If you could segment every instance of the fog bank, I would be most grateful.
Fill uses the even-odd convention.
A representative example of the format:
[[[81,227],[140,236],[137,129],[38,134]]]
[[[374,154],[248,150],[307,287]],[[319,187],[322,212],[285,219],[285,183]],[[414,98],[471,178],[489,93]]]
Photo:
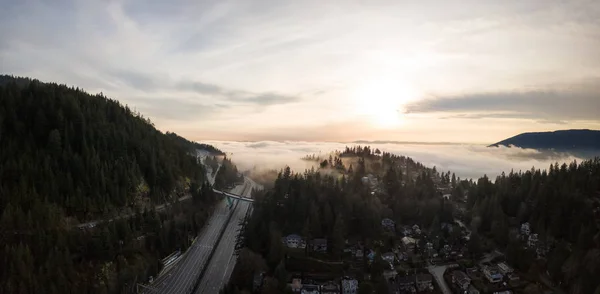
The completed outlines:
[[[408,143],[361,143],[362,146],[368,145],[393,154],[407,156],[429,167],[435,166],[440,171],[451,171],[462,178],[479,178],[485,174],[492,179],[503,172],[509,173],[512,169],[516,172],[520,170],[525,171],[533,167],[547,169],[550,164],[584,160],[573,155],[561,153],[543,152],[531,149],[511,148],[504,147],[492,148],[480,145],[432,144]],[[279,169],[289,165],[293,170],[301,172],[310,167],[314,164],[300,159],[305,156],[311,154],[319,154],[326,155],[335,150],[342,150],[347,146],[354,146],[360,144],[350,143],[275,141],[245,142],[223,141],[202,141],[220,149],[229,155],[241,171],[254,168]]]

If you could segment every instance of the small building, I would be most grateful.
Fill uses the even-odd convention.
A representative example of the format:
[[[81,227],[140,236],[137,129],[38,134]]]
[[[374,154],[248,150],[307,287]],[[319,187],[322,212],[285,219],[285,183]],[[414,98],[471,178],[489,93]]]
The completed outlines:
[[[531,232],[530,225],[528,222],[521,224],[521,231],[520,229],[521,235],[528,236],[529,236]]]
[[[306,245],[304,239],[300,236],[296,234],[291,234],[285,237],[284,238],[284,242],[288,248],[305,248]]]
[[[355,254],[355,258],[359,260],[362,260],[364,257],[364,253],[362,248],[357,250],[356,250]]]
[[[490,283],[497,283],[502,281],[503,277],[499,270],[494,266],[485,266],[482,271],[484,275]]]
[[[343,279],[341,285],[342,283],[342,294],[356,294],[358,291],[358,281],[355,279]]]
[[[391,264],[394,262],[395,258],[395,254],[392,252],[388,252],[383,254],[382,255],[382,259],[387,262]]]
[[[412,293],[416,292],[415,283],[415,276],[412,275],[408,276],[398,276],[395,281],[394,285],[397,291],[402,293],[406,292],[410,292]]]
[[[395,231],[395,222],[392,220],[388,218],[384,218],[381,222],[382,228],[386,231]]]
[[[417,290],[420,291],[429,291],[434,289],[433,284],[433,276],[430,274],[417,274],[415,278],[415,282]]]
[[[317,239],[313,239],[311,243],[312,247],[312,250],[316,252],[327,252],[327,241],[326,239],[318,238]]]
[[[538,238],[538,234],[531,234],[528,239],[527,244],[528,247],[532,248],[536,247],[539,240]]]
[[[320,293],[323,294],[341,294],[341,292],[340,285],[337,283],[333,281],[329,281],[324,284],[321,285]]]
[[[292,292],[296,293],[300,293],[303,287],[301,279],[297,278],[293,278],[291,283],[289,284],[288,285],[289,288],[291,288]]]
[[[421,234],[421,230],[418,225],[414,224],[416,225],[413,225],[412,229],[413,233],[418,235]]]
[[[320,294],[319,286],[318,285],[310,284],[303,284],[301,289],[300,294]]]
[[[458,270],[456,270],[452,272],[452,283],[456,285],[459,289],[464,291],[468,289],[471,283],[471,280],[466,273],[463,272]]]
[[[414,238],[408,237],[403,237],[401,240],[406,250],[410,251],[414,250],[416,244],[416,240]]]
[[[320,294],[319,285],[317,285],[309,283],[305,283],[303,284],[301,279],[295,277],[289,285],[288,283],[288,287],[292,290],[293,293],[308,294]]]
[[[513,268],[512,268],[507,264],[504,262],[500,262],[502,263],[497,264],[498,269],[502,275],[507,275],[514,272]]]

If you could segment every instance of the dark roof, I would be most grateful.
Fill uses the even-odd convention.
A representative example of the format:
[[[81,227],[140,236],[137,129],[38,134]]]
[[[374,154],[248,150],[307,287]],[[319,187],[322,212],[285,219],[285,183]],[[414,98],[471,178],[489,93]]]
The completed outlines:
[[[415,283],[415,276],[413,275],[409,275],[411,276],[397,276],[396,279],[396,283],[400,285],[404,285],[413,284]]]
[[[417,274],[416,278],[417,282],[421,282],[423,281],[427,282],[431,282],[433,278],[431,274]]]

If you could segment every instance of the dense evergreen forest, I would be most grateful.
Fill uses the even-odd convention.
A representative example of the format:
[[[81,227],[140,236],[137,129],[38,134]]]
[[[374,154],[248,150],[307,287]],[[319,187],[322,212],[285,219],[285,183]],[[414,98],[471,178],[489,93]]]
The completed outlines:
[[[552,280],[570,293],[598,293],[600,289],[600,215],[600,158],[579,163],[575,162],[560,165],[556,164],[550,166],[548,170],[533,169],[525,172],[511,172],[507,175],[503,173],[493,183],[486,177],[481,178],[468,189],[467,205],[470,211],[469,217],[473,228],[482,234],[494,239],[499,247],[505,249],[508,261],[522,271],[536,273],[547,270]],[[530,223],[531,231],[539,236],[539,244],[535,250],[526,250],[515,232],[522,223]]]
[[[177,249],[185,249],[202,226],[216,199],[206,182],[205,170],[194,155],[196,147],[219,153],[214,147],[200,146],[172,133],[164,134],[154,128],[150,120],[101,94],[91,95],[79,89],[22,78],[0,76],[0,189],[0,260],[4,266],[0,267],[0,293],[112,293],[131,289],[135,281],[144,281],[159,270],[161,258]],[[156,204],[169,203],[186,194],[192,196],[192,205],[180,206],[176,204],[160,213],[154,210]],[[104,223],[98,221],[116,216],[124,216]],[[82,226],[77,224],[93,221]]]
[[[559,166],[554,164],[546,172],[538,169],[499,176],[494,182],[485,176],[477,180],[462,180],[449,172],[440,172],[425,167],[409,158],[383,153],[377,154],[368,148],[354,147],[333,154],[330,159],[310,155],[304,159],[319,162],[319,168],[296,174],[288,168],[280,172],[272,189],[255,193],[254,213],[245,223],[243,234],[239,241],[239,259],[230,284],[224,293],[238,293],[242,290],[252,292],[252,276],[263,271],[266,275],[261,293],[282,293],[290,279],[286,264],[287,252],[281,238],[289,234],[298,234],[309,240],[313,238],[326,238],[328,243],[326,259],[335,261],[343,256],[344,242],[348,239],[357,239],[370,248],[390,248],[386,234],[382,232],[381,219],[389,218],[400,224],[417,224],[431,235],[438,234],[441,223],[452,223],[455,218],[463,220],[473,231],[467,247],[475,261],[484,251],[499,250],[505,253],[506,260],[533,281],[546,277],[555,285],[570,293],[598,293],[600,289],[600,207],[600,159]],[[364,267],[373,277],[359,293],[385,292],[386,285],[376,264]],[[530,223],[532,232],[539,235],[540,241],[536,247],[530,247],[519,233],[520,225]],[[458,237],[446,232],[446,241]],[[377,178],[374,186],[365,175]],[[449,201],[441,194],[450,195]]]

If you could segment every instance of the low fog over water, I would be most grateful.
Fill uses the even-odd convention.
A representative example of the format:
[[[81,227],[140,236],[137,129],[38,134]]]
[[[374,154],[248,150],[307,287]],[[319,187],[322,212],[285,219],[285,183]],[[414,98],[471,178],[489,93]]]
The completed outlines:
[[[248,142],[218,141],[202,141],[211,144],[227,153],[242,171],[254,168],[279,169],[289,165],[293,170],[301,172],[313,166],[313,162],[304,161],[300,159],[306,155],[315,154],[327,155],[336,150],[343,150],[346,146],[365,145],[398,155],[408,156],[428,167],[436,166],[439,171],[450,171],[463,178],[478,178],[486,174],[492,179],[503,172],[509,173],[512,169],[516,172],[520,170],[525,171],[533,167],[547,169],[549,165],[556,162],[561,163],[575,160],[579,161],[584,160],[574,155],[562,153],[544,152],[531,149],[511,148],[504,147],[490,148],[483,145],[439,144],[413,143],[360,143],[302,142],[285,141],[281,142],[270,141]]]

